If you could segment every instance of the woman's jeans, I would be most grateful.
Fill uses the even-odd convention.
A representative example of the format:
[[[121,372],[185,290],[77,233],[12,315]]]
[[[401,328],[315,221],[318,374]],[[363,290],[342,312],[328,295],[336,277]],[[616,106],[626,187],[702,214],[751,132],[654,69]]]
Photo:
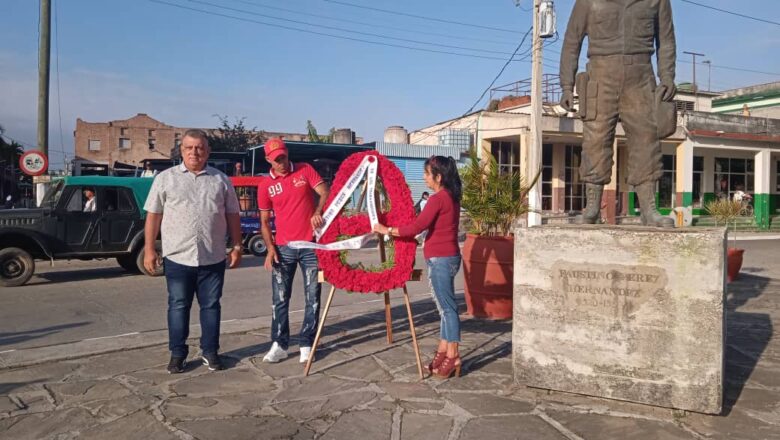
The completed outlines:
[[[277,343],[282,349],[287,350],[289,345],[289,308],[293,282],[296,270],[296,264],[300,266],[304,279],[305,308],[302,326],[300,331],[299,342],[299,347],[312,347],[318,324],[321,290],[321,286],[318,280],[318,262],[314,249],[294,249],[287,246],[279,246],[277,254],[279,260],[278,264],[274,263],[272,275],[273,312],[271,328],[272,341]]]
[[[458,273],[461,262],[461,256],[453,256],[449,257],[433,257],[426,260],[432,293],[433,298],[441,318],[440,329],[440,338],[448,342],[460,342],[460,329],[458,307],[455,297],[454,286],[454,277]]]
[[[216,354],[219,349],[219,341],[221,310],[220,299],[223,291],[225,268],[225,262],[204,266],[187,266],[176,263],[166,258],[164,262],[164,266],[168,292],[168,315],[169,349],[174,357],[188,357],[188,347],[186,343],[189,333],[190,311],[194,296],[197,295],[200,311],[200,320],[201,330],[200,347],[203,354],[208,355]]]

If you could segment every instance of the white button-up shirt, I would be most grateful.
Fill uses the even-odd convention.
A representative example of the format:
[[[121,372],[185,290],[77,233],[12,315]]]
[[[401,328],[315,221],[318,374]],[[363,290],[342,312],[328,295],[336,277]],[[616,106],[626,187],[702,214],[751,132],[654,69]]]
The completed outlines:
[[[198,173],[191,172],[181,163],[158,174],[152,185],[144,207],[147,212],[163,215],[161,230],[162,256],[176,263],[188,266],[204,266],[218,263],[226,259],[226,247],[227,227],[226,214],[239,213],[239,206],[235,191],[228,177],[217,169],[208,166]]]

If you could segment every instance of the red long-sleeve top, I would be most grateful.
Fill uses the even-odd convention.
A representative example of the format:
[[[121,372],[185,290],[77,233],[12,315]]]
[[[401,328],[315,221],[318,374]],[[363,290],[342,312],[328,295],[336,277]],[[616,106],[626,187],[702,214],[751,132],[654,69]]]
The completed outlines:
[[[460,204],[456,202],[447,190],[442,189],[430,196],[427,203],[420,214],[413,223],[399,227],[398,232],[400,237],[412,237],[428,229],[424,244],[424,255],[426,259],[433,257],[445,257],[461,255],[458,243],[458,230],[460,215]]]

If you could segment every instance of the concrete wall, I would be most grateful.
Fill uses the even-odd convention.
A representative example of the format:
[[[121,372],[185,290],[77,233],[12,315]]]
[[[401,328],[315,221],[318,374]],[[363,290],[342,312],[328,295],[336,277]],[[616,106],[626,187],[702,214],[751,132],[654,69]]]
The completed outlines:
[[[726,237],[725,229],[672,230],[635,227],[547,226],[515,229],[514,304],[512,347],[515,382],[529,386],[715,414],[721,413],[723,399],[725,328],[724,298],[725,293]]]

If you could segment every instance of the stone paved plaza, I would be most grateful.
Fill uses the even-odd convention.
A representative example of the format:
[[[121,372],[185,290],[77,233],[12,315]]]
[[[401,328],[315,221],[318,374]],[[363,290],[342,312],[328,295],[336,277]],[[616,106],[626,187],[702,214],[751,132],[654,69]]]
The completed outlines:
[[[773,323],[780,317],[780,284],[773,270],[747,267],[741,279],[729,286],[725,411],[719,417],[529,388],[513,382],[511,367],[511,322],[494,322],[464,318],[462,354],[466,365],[461,378],[419,381],[403,306],[393,308],[395,342],[387,345],[383,309],[354,316],[329,316],[326,334],[309,377],[304,377],[294,344],[289,358],[278,364],[263,364],[260,359],[269,346],[268,328],[223,335],[222,347],[229,369],[211,373],[191,356],[186,373],[172,376],[165,372],[168,357],[167,346],[160,345],[0,370],[0,438],[7,439],[305,439],[536,439],[780,439],[780,346]],[[431,302],[424,299],[413,304],[424,361],[430,358],[438,337],[438,317]]]

